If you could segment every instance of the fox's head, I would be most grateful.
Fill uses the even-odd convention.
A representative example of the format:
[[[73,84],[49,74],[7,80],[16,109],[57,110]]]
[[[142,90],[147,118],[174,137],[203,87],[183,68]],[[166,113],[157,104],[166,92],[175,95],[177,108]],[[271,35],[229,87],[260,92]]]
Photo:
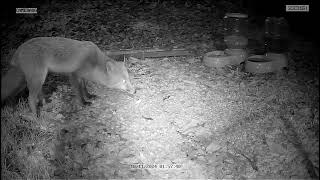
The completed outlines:
[[[135,88],[132,86],[128,72],[124,62],[116,61],[112,59],[107,59],[106,62],[106,66],[104,70],[101,70],[99,66],[95,71],[94,75],[96,80],[100,83],[110,88],[113,88],[128,92],[128,93],[133,94],[135,93]]]

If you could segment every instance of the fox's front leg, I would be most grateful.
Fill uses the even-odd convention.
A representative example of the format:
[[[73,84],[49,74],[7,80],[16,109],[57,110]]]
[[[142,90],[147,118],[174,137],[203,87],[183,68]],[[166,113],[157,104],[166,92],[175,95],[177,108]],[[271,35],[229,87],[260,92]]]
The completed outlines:
[[[85,95],[82,85],[82,79],[77,76],[76,74],[72,73],[71,72],[70,78],[70,82],[76,94],[76,98],[78,101],[79,102],[83,105],[91,105],[92,103],[88,101],[86,101],[84,97]]]
[[[85,79],[81,78],[81,81],[80,79],[82,94],[84,94],[86,98],[87,97],[89,99],[95,99],[99,96],[92,94],[90,94],[87,89],[86,87],[86,83],[87,84]]]

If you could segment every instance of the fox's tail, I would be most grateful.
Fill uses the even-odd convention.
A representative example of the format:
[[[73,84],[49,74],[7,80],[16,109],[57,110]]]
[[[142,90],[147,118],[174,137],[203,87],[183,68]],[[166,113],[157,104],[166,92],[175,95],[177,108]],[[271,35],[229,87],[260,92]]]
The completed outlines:
[[[16,95],[26,87],[26,83],[24,74],[23,73],[19,67],[13,66],[8,71],[1,79],[1,104],[9,97],[14,96]]]

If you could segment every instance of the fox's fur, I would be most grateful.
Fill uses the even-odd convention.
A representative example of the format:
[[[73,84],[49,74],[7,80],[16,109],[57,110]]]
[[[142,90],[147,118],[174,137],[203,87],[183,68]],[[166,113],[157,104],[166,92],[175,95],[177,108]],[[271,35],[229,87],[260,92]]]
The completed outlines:
[[[128,73],[124,63],[115,61],[107,56],[99,49],[97,45],[89,41],[81,41],[59,37],[39,37],[28,40],[20,46],[18,48],[13,55],[11,63],[12,67],[2,79],[1,86],[1,103],[7,98],[15,95],[20,91],[27,87],[29,91],[28,101],[32,112],[39,116],[40,114],[39,107],[42,101],[42,86],[45,81],[48,72],[60,73],[69,75],[71,84],[75,91],[81,104],[90,104],[90,102],[85,101],[84,97],[91,98],[96,96],[88,93],[86,89],[85,80],[93,81],[110,88],[114,88],[127,91],[130,93],[136,92],[130,82]]]

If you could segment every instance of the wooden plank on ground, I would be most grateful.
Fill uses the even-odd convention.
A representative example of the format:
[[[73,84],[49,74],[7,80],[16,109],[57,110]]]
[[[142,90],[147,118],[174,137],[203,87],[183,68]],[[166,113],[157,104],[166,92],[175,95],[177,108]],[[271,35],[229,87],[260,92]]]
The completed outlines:
[[[148,49],[146,50],[119,50],[107,51],[106,53],[110,56],[122,56],[120,55],[130,56],[138,58],[153,58],[162,57],[181,56],[194,56],[194,55],[191,51],[184,49],[173,49],[169,50],[161,49]]]

